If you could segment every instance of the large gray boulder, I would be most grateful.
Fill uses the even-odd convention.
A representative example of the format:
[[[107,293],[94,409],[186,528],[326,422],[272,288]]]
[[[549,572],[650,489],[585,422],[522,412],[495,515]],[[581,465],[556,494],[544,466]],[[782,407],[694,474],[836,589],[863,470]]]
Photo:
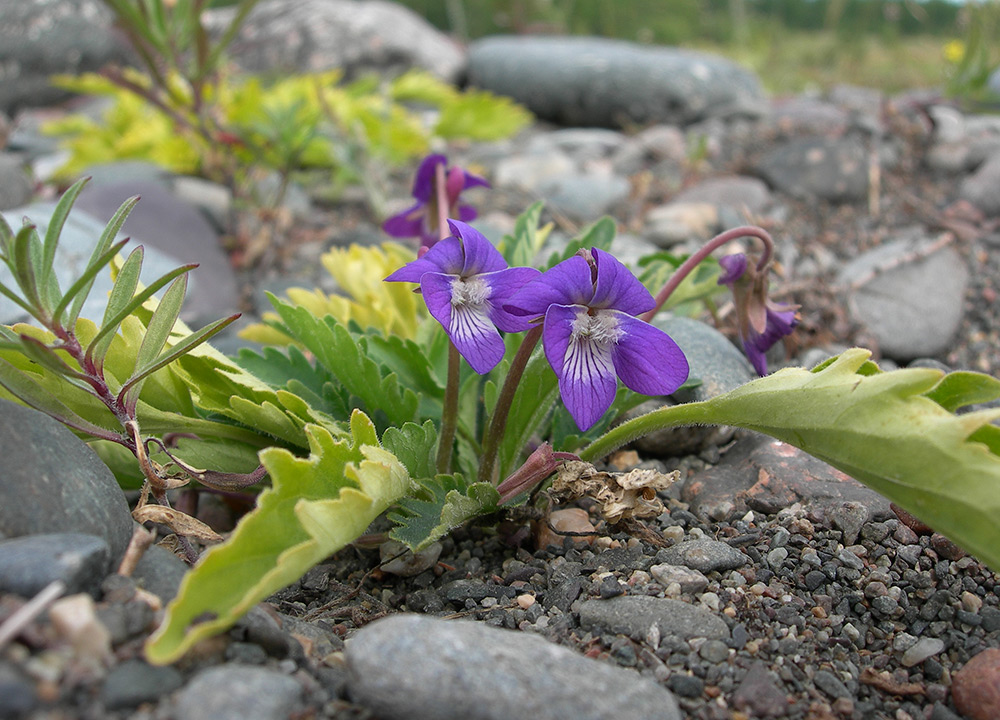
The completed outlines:
[[[461,71],[465,59],[459,46],[415,13],[399,4],[382,0],[263,0],[249,14],[229,50],[229,55],[243,70],[254,73],[315,72],[341,67],[349,78],[366,72],[383,72],[422,68],[445,80],[453,80]],[[221,8],[207,12],[204,21],[211,33],[219,34],[228,26],[235,8]]]
[[[659,123],[686,125],[710,117],[762,114],[766,108],[762,87],[754,73],[720,56],[670,47],[645,46],[618,40],[589,37],[493,36],[472,42],[468,53],[468,83],[515,99],[543,119],[570,126],[623,127],[636,124]]]
[[[99,69],[109,62],[126,62],[130,53],[127,40],[113,29],[111,12],[98,0],[0,0],[0,111],[13,114],[21,107],[41,107],[67,98],[71,94],[52,85],[50,75],[61,73],[76,74]]]

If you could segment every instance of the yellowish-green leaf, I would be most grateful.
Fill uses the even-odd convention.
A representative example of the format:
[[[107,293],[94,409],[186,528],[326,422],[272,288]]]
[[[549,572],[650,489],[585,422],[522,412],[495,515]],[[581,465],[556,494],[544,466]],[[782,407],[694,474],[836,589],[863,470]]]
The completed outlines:
[[[299,459],[286,450],[273,448],[262,451],[261,459],[271,477],[272,487],[261,493],[256,510],[245,516],[226,543],[212,548],[185,578],[174,601],[168,606],[165,621],[146,644],[147,660],[160,665],[176,661],[198,641],[226,629],[265,597],[301,577],[308,569],[358,537],[381,512],[410,492],[410,478],[404,466],[390,453],[379,447],[373,424],[358,411],[351,420],[351,438],[338,441],[320,426],[308,426],[310,457]]]

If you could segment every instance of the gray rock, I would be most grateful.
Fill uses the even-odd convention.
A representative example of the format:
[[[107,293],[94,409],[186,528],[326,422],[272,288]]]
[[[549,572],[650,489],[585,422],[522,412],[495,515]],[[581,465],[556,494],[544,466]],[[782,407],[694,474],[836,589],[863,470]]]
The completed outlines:
[[[611,250],[615,257],[637,274],[640,270],[639,261],[647,256],[659,252],[660,248],[653,243],[640,237],[627,233],[619,233],[615,237]]]
[[[96,596],[102,580],[109,571],[110,550],[107,543],[100,537],[78,533],[61,533],[31,535],[0,541],[0,591],[15,593],[23,597],[32,597],[52,582],[61,581],[66,585],[67,594],[86,592]]]
[[[659,124],[651,126],[626,139],[626,142],[617,149],[612,159],[615,171],[627,175],[631,175],[654,164],[665,162],[678,166],[687,159],[687,145],[684,133],[676,126]]]
[[[691,370],[690,378],[699,380],[699,384],[689,389],[679,390],[673,397],[680,402],[699,402],[730,391],[758,377],[749,362],[743,354],[726,336],[706,323],[681,316],[669,316],[657,315],[652,321],[654,325],[668,334],[681,348],[688,360]]]
[[[5,661],[0,661],[0,717],[15,719],[25,716],[37,707],[40,703],[33,681],[25,676],[13,665]]]
[[[750,667],[731,699],[731,706],[741,710],[748,710],[758,717],[781,717],[785,715],[789,704],[786,695],[778,686],[767,669],[767,665],[758,659]]]
[[[904,667],[912,667],[941,652],[945,649],[945,643],[941,638],[931,637],[922,637],[902,654],[901,663]]]
[[[684,638],[702,637],[723,640],[729,637],[728,628],[722,619],[706,609],[678,600],[648,596],[628,595],[605,600],[589,599],[579,604],[580,623],[583,628],[588,629],[597,626],[609,631],[644,638],[652,626],[657,626],[661,636],[673,635]]]
[[[831,509],[827,513],[827,517],[842,533],[842,544],[847,545],[854,545],[861,530],[870,517],[870,510],[864,503],[856,502],[847,502]]]
[[[651,566],[649,571],[653,578],[665,587],[676,582],[680,587],[682,593],[691,594],[696,594],[705,590],[709,582],[708,578],[701,572],[682,565],[664,563]]]
[[[349,674],[349,695],[384,720],[445,720],[456,717],[471,720],[497,720],[519,717],[547,720],[569,718],[592,720],[615,717],[679,720],[682,716],[671,694],[653,682],[627,670],[581,657],[572,651],[531,634],[501,630],[468,621],[449,622],[426,616],[395,615],[362,628],[348,643],[345,651]],[[594,692],[594,688],[614,688],[614,692]]]
[[[114,666],[105,678],[101,691],[101,699],[106,710],[112,711],[133,708],[143,703],[155,703],[160,697],[173,692],[183,684],[183,677],[174,667],[162,667],[152,666],[141,660],[131,659]]]
[[[534,136],[528,143],[528,153],[555,148],[567,154],[580,163],[597,160],[610,156],[619,150],[627,141],[627,137],[622,133],[614,130],[597,128],[565,128]]]
[[[831,135],[843,133],[849,125],[849,113],[834,103],[806,96],[795,96],[773,100],[767,122],[783,133],[788,135],[803,133],[814,135]]]
[[[201,671],[184,687],[177,693],[174,716],[188,720],[287,720],[301,705],[302,686],[293,678],[265,668],[235,664],[226,664]]]
[[[221,248],[218,235],[203,215],[195,208],[176,198],[171,191],[155,180],[124,183],[110,183],[84,188],[75,206],[106,223],[126,198],[137,194],[141,197],[122,229],[123,235],[131,237],[135,244],[143,244],[147,251],[153,248],[168,259],[169,269],[188,263],[198,263],[199,267],[190,272],[187,296],[181,318],[196,328],[239,310],[239,292],[234,272],[228,258]],[[92,297],[98,294],[95,286]]]
[[[803,199],[820,199],[835,202],[854,201],[866,198],[868,191],[868,151],[860,140],[852,137],[838,138],[798,138],[777,146],[766,153],[757,166],[757,172],[775,189]]]
[[[89,71],[96,71],[109,62],[125,63],[131,57],[124,37],[112,27],[111,13],[103,3],[96,0],[0,0],[0,66],[3,80],[0,84],[0,110],[13,115],[17,109],[24,107],[42,107],[66,99],[71,93],[51,85],[50,76],[59,73],[75,75]]]
[[[21,159],[16,155],[0,152],[0,210],[9,210],[29,202],[33,194],[32,184],[23,166]]]
[[[550,208],[578,222],[587,222],[595,220],[609,212],[616,205],[626,199],[629,195],[631,187],[628,181],[621,176],[610,174],[588,173],[590,174],[562,176],[552,179],[542,185],[541,191]]]
[[[748,563],[749,559],[746,555],[726,543],[710,539],[704,538],[687,541],[662,550],[657,554],[657,558],[674,565],[681,565],[702,572],[733,570]]]
[[[611,39],[586,37],[492,36],[471,43],[468,58],[468,79],[471,84],[515,99],[543,119],[570,126],[624,127],[629,125],[651,123],[688,124],[709,116],[758,115],[764,111],[763,93],[756,75],[719,56],[673,48],[644,46]]]
[[[463,55],[457,44],[414,12],[399,4],[382,0],[265,0],[257,5],[246,19],[228,51],[228,56],[245,71],[257,73],[296,73],[315,72],[341,68],[349,78],[368,72],[389,72],[420,68],[448,81],[456,80],[463,66]],[[218,35],[228,26],[236,8],[215,8],[206,13],[205,22],[210,31]]]
[[[496,187],[508,187],[518,189],[530,194],[537,195],[542,193],[543,188],[559,179],[578,172],[577,166],[564,151],[554,148],[528,154],[516,154],[503,158],[497,164],[493,176]]]
[[[65,223],[55,257],[55,271],[60,287],[65,290],[78,278],[106,225],[81,208],[75,206]],[[39,202],[2,213],[14,231],[21,227],[23,218],[27,217],[43,236],[50,222],[56,204],[51,202]],[[107,294],[112,286],[110,272],[102,272],[97,276],[80,316],[99,322],[103,316],[107,301]],[[140,281],[147,285],[159,277],[183,263],[152,247],[146,245]],[[7,324],[30,321],[30,317],[17,305],[5,297],[0,297],[0,323]],[[6,265],[0,265],[0,281],[12,288],[16,286],[12,275]],[[189,285],[189,298],[197,289],[197,280],[193,277]],[[134,193],[123,191],[118,204]],[[135,245],[131,243],[124,248],[128,253]],[[105,217],[110,220],[113,211]]]
[[[757,213],[764,209],[771,199],[771,194],[766,184],[758,178],[734,175],[706,179],[680,192],[671,199],[675,203],[711,203],[721,211],[727,209],[743,212]]]
[[[172,185],[171,172],[160,165],[144,160],[119,160],[110,162],[89,165],[81,175],[89,177],[88,189],[92,190],[106,185],[137,184],[155,183],[161,188],[170,189]],[[125,198],[139,193],[134,191],[121,196],[122,202]]]
[[[1000,216],[1000,162],[1000,152],[997,152],[988,159],[978,168],[974,174],[963,180],[959,187],[959,197],[972,203],[989,216]]]
[[[842,268],[838,280],[847,290],[849,309],[856,320],[867,327],[877,341],[883,355],[902,361],[925,356],[935,356],[947,351],[961,323],[968,272],[965,262],[955,249],[948,246],[929,251],[936,239],[924,237],[919,229],[908,237],[888,242],[859,256]]]
[[[842,698],[850,698],[852,695],[850,691],[840,679],[832,672],[828,670],[819,670],[814,677],[814,681],[815,685],[833,699]]]
[[[187,565],[179,558],[168,550],[158,545],[153,545],[147,549],[137,564],[132,574],[133,578],[139,586],[159,597],[164,604],[172,600],[177,594],[180,584],[188,569]]]
[[[0,398],[0,536],[11,538],[27,535],[60,532],[75,532],[95,535],[103,539],[110,548],[112,567],[119,562],[131,538],[133,521],[124,495],[111,473],[94,452],[65,427],[47,415]]]
[[[231,190],[223,185],[202,178],[191,176],[175,176],[173,180],[173,192],[181,200],[200,209],[211,222],[216,231],[221,233],[229,230],[231,221],[230,215],[232,208],[233,199]]]
[[[646,215],[643,235],[659,246],[668,248],[687,241],[704,241],[709,239],[719,230],[719,210],[712,202],[673,202],[653,208]]]

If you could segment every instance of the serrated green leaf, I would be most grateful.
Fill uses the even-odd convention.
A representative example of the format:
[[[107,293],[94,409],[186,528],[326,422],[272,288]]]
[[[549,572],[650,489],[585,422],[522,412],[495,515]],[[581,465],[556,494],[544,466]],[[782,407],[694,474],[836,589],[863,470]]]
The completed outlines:
[[[955,415],[945,408],[959,397],[985,397],[996,393],[997,380],[969,372],[952,381],[934,368],[910,368],[881,373],[869,359],[870,351],[856,348],[843,353],[816,371],[789,367],[704,402],[666,407],[623,424],[580,453],[586,460],[602,457],[615,447],[654,430],[686,424],[730,425],[760,431],[796,446],[838,468],[885,496],[957,543],[992,568],[1000,571],[1000,435],[990,423],[1000,417],[1000,408]]]
[[[531,122],[532,116],[529,111],[509,98],[492,94],[488,91],[471,89],[446,99],[441,108],[441,112],[434,134],[447,139],[465,138],[483,141],[499,140],[515,134]]]
[[[256,510],[245,516],[227,541],[207,551],[198,565],[185,576],[176,598],[169,604],[164,622],[146,643],[146,659],[157,665],[175,661],[197,642],[228,627],[265,597],[301,577],[308,569],[358,537],[379,514],[410,491],[410,479],[404,466],[390,453],[379,447],[373,424],[359,411],[351,419],[351,437],[338,441],[322,427],[308,426],[310,456],[300,459],[284,449],[268,448],[259,455],[271,478],[272,486],[260,494]]]
[[[271,296],[272,301],[282,320],[292,333],[351,394],[359,399],[370,414],[383,413],[388,424],[397,426],[415,420],[419,399],[413,391],[400,385],[395,373],[384,374],[379,365],[366,355],[364,344],[356,340],[347,329],[330,316],[320,320],[306,309],[281,302]]]
[[[421,489],[416,496],[403,499],[399,503],[398,510],[390,513],[389,517],[397,526],[390,531],[390,537],[406,544],[414,551],[423,549],[453,529],[476,517],[497,510],[499,502],[499,494],[494,486],[488,483],[477,482],[469,483],[460,475],[440,475],[418,481]]]
[[[412,477],[432,477],[436,471],[436,456],[438,433],[432,421],[428,420],[423,424],[406,423],[400,428],[390,427],[382,435],[382,445],[402,462]]]

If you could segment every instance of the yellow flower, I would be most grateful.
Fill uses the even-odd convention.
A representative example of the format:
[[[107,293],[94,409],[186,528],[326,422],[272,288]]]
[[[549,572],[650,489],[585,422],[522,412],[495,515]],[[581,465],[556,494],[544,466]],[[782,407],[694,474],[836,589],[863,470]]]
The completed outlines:
[[[943,55],[948,62],[955,64],[959,63],[965,55],[966,49],[964,41],[957,40],[952,40],[945,44],[943,48]]]

